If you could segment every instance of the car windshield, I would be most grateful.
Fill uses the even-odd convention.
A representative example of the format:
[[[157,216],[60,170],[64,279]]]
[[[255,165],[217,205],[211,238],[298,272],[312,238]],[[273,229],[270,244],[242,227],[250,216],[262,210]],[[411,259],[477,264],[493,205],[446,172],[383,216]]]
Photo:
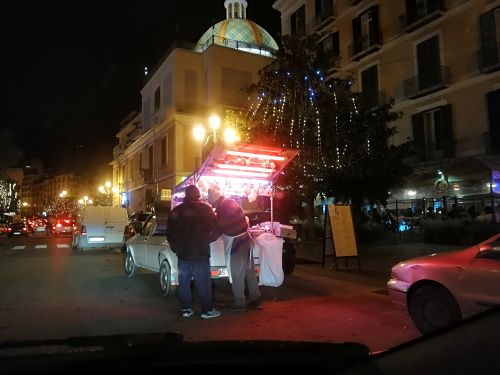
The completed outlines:
[[[254,0],[107,2],[73,3],[41,0],[27,6],[22,1],[4,4],[2,120],[0,135],[0,345],[27,341],[170,332],[181,335],[184,342],[227,342],[360,343],[372,356],[460,323],[500,304],[500,262],[497,255],[500,227],[500,5],[498,1],[356,1]]]

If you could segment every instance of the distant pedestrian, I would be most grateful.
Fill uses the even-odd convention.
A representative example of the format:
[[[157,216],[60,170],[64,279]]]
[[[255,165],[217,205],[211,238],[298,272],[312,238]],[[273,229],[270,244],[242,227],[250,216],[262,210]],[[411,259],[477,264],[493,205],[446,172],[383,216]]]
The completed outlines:
[[[215,230],[215,235],[222,235],[224,243],[226,259],[226,263],[228,267],[233,296],[233,302],[227,309],[235,312],[246,311],[247,307],[256,308],[262,301],[257,279],[255,272],[251,247],[251,238],[248,232],[248,224],[244,213],[242,209],[234,200],[226,198],[216,189],[210,188],[208,191],[208,202],[216,209],[217,222]],[[247,287],[249,295],[249,301],[247,305],[245,294],[245,286]]]
[[[471,220],[475,220],[478,215],[478,214],[476,210],[475,205],[471,205],[467,211],[468,214]]]
[[[210,206],[200,201],[201,194],[197,186],[191,185],[186,188],[184,201],[173,210],[168,220],[167,233],[167,238],[172,249],[176,253],[178,260],[179,283],[178,296],[181,306],[181,316],[187,318],[193,316],[191,282],[193,280],[201,305],[201,317],[206,319],[221,316],[220,312],[214,309],[212,298],[212,285],[209,260],[210,256],[210,243],[212,239],[216,218]]]

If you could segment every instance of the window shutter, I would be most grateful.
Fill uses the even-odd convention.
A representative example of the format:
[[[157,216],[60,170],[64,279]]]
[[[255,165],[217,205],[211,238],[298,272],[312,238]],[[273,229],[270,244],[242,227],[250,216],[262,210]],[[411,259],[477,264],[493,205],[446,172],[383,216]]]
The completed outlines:
[[[495,26],[494,12],[492,11],[480,15],[480,26],[481,48],[482,66],[490,66],[496,63],[498,58],[496,53],[492,53],[497,49],[496,33]]]
[[[371,45],[381,43],[382,41],[380,30],[379,15],[379,9],[378,5],[371,7],[372,19],[370,30],[370,35]]]
[[[361,51],[362,42],[361,27],[361,19],[362,18],[358,17],[352,20],[353,38],[353,54],[356,54]]]
[[[415,22],[417,15],[417,11],[416,0],[406,0],[407,23],[409,25]]]
[[[441,107],[440,113],[441,111],[442,128],[443,150],[443,157],[450,158],[455,156],[455,147],[453,133],[452,115],[451,110],[451,105],[446,105],[446,106]]]
[[[418,113],[413,115],[412,114],[413,137],[413,144],[419,161],[425,161],[425,138],[423,120],[423,113]]]

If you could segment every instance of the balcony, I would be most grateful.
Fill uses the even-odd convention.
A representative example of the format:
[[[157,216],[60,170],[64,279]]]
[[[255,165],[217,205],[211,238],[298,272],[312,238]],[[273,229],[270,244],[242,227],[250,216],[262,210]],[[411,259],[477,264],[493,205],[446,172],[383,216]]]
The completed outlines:
[[[330,24],[336,20],[337,14],[336,10],[333,7],[331,10],[323,13],[324,14],[317,15],[314,19],[314,26],[317,31],[320,31],[325,28]]]
[[[387,103],[386,95],[385,91],[376,91],[374,92],[363,92],[361,93],[363,100],[365,103],[367,108],[371,109],[375,109],[379,108],[383,106]]]
[[[427,95],[433,92],[441,90],[449,86],[451,82],[451,78],[449,68],[445,66],[441,66],[439,70],[435,72],[437,74],[418,75],[410,78],[403,81],[404,96],[408,99],[413,99]]]
[[[113,147],[113,157],[116,158],[121,154],[124,148],[122,144],[119,144]]]
[[[338,71],[340,69],[341,63],[341,57],[338,55],[333,55],[326,58],[326,70],[328,74],[331,74]]]
[[[378,31],[371,34],[362,36],[349,45],[349,56],[352,60],[357,61],[370,54],[379,50],[382,46],[382,38],[381,33]]]
[[[427,0],[422,6],[417,6],[413,12],[405,12],[399,17],[402,31],[409,33],[433,21],[438,18],[442,17],[445,13],[444,1],[431,0]]]
[[[483,49],[477,52],[477,57],[478,69],[483,73],[489,73],[494,72],[500,69],[500,42],[497,42],[496,48],[489,48]]]

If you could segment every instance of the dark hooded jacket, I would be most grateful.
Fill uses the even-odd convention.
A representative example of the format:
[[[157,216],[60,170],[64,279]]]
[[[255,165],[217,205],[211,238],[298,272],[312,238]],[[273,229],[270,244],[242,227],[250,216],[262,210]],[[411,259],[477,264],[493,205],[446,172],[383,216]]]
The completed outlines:
[[[216,218],[210,206],[200,201],[198,197],[193,200],[188,198],[181,204],[174,209],[169,217],[167,231],[167,238],[172,250],[175,252],[178,258],[188,260],[210,258],[210,243],[213,239],[212,237],[216,222]]]

